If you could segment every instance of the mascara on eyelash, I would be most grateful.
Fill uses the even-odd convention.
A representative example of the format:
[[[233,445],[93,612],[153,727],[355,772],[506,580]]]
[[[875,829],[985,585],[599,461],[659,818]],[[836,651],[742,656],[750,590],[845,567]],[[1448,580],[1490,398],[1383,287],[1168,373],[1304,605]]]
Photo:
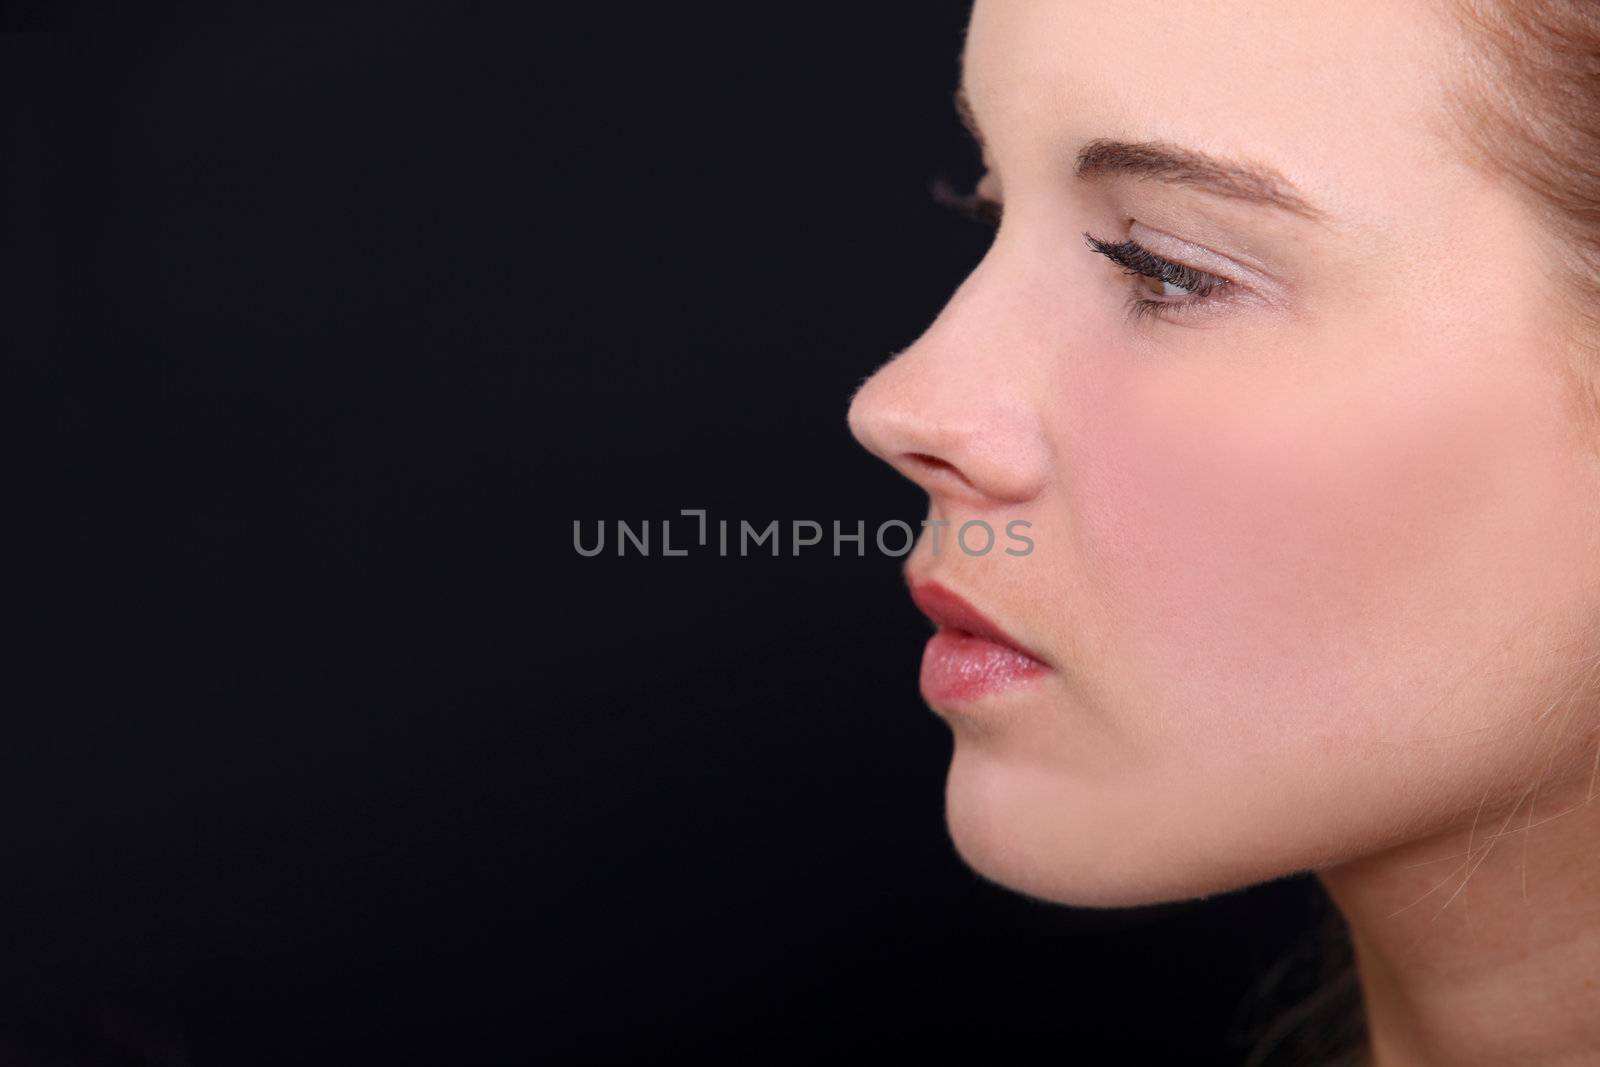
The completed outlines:
[[[1182,288],[1194,296],[1203,297],[1219,286],[1226,284],[1226,280],[1188,266],[1172,262],[1154,254],[1130,238],[1121,242],[1107,242],[1085,231],[1084,235],[1091,249],[1123,267],[1129,273],[1157,279]]]
[[[1085,231],[1084,235],[1091,249],[1123,267],[1126,273],[1162,281],[1185,290],[1190,299],[1183,301],[1167,301],[1135,298],[1129,301],[1129,317],[1134,321],[1177,311],[1191,304],[1207,300],[1215,290],[1229,284],[1226,279],[1159,257],[1130,238],[1121,242],[1108,242]],[[930,191],[935,202],[968,218],[998,229],[1002,216],[1002,203],[977,191],[962,194],[943,176],[931,183]]]

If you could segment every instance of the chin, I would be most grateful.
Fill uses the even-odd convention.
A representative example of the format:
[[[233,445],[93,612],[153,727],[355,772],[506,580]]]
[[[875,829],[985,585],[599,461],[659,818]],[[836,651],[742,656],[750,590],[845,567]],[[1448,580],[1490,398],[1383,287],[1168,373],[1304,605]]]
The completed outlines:
[[[1045,768],[1018,766],[998,758],[982,744],[958,740],[946,784],[945,809],[948,830],[959,857],[978,875],[1001,886],[1041,901],[1089,908],[1122,908],[1189,900],[1234,890],[1296,872],[1299,867],[1231,862],[1228,847],[1198,826],[1175,826],[1170,798],[1159,811],[1130,807],[1121,798]]]

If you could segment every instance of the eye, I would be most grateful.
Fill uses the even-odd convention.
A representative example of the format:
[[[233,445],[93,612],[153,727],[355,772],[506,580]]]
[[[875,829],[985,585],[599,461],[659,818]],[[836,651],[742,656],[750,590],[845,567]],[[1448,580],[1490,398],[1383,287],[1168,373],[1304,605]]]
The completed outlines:
[[[1130,315],[1136,320],[1150,314],[1160,317],[1183,313],[1215,299],[1219,292],[1224,292],[1232,285],[1228,280],[1167,259],[1152,252],[1132,239],[1116,242],[1109,242],[1085,233],[1090,249],[1122,267],[1123,271],[1136,279],[1129,306]]]
[[[1181,285],[1160,277],[1151,277],[1140,274],[1138,285],[1148,290],[1158,297],[1173,299],[1193,295],[1192,291]]]

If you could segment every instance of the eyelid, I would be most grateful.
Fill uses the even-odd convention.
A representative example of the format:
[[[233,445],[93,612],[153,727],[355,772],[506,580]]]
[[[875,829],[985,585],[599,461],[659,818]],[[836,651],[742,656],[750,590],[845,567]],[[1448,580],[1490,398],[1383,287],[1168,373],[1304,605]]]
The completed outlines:
[[[1120,242],[1107,241],[1086,231],[1084,235],[1090,248],[1122,267],[1124,272],[1177,285],[1194,296],[1205,299],[1216,290],[1234,288],[1235,284],[1226,277],[1199,270],[1187,264],[1158,255],[1131,238]]]
[[[1129,226],[1129,237],[1156,254],[1174,260],[1201,272],[1218,276],[1271,302],[1280,302],[1281,284],[1259,270],[1199,245],[1193,244],[1133,219]]]

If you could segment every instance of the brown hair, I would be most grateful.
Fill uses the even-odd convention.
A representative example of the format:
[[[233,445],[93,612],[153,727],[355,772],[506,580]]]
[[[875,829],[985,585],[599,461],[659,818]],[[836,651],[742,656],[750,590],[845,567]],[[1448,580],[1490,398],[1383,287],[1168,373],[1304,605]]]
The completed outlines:
[[[1468,79],[1456,97],[1455,113],[1473,158],[1492,172],[1511,179],[1542,218],[1555,240],[1555,274],[1578,327],[1570,349],[1577,357],[1572,366],[1582,387],[1587,416],[1600,419],[1600,246],[1600,0],[1450,0],[1465,26],[1471,50]]]
[[[1451,0],[1467,30],[1468,74],[1454,100],[1453,114],[1472,158],[1489,172],[1509,179],[1531,205],[1553,238],[1554,277],[1578,327],[1568,348],[1583,415],[1600,425],[1600,0]],[[1285,959],[1284,968],[1300,970],[1302,980],[1318,979],[1291,1007],[1281,1007],[1272,1023],[1257,1030],[1246,1067],[1270,1064],[1365,1064],[1370,1062],[1363,1003],[1347,929],[1331,909],[1312,960]],[[1268,998],[1283,975],[1275,971],[1258,993]]]

